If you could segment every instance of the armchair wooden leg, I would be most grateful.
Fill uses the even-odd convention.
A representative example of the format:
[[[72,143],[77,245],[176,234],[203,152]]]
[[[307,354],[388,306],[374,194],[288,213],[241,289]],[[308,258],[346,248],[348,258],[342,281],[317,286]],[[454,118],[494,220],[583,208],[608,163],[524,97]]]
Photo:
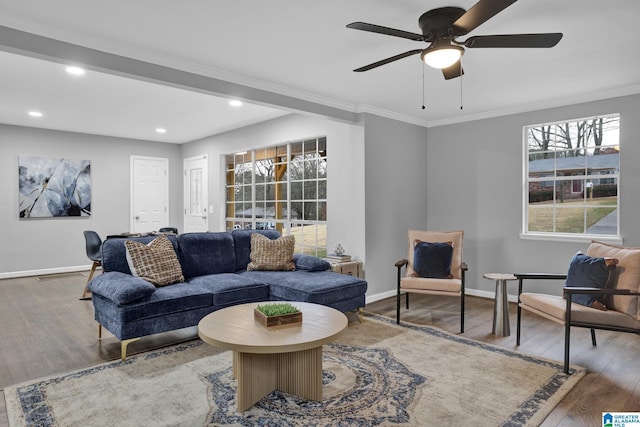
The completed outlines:
[[[520,305],[520,295],[522,292],[523,280],[521,277],[519,280],[518,296],[517,307],[517,313],[516,334],[516,346],[520,346],[521,328],[521,317],[522,309]]]
[[[590,329],[591,333],[592,344],[594,347],[597,346],[596,339],[595,330],[596,329],[592,328]]]
[[[401,299],[401,295],[399,286],[398,285],[396,300],[396,323],[399,324],[400,322],[400,313]]]
[[[464,333],[464,327],[465,307],[465,298],[464,289],[461,295],[461,308],[460,327],[460,334]]]
[[[568,294],[566,300],[567,301],[566,306],[565,329],[565,337],[564,360],[564,373],[569,375],[569,370],[570,338],[571,316],[571,303],[572,301],[571,294]]]

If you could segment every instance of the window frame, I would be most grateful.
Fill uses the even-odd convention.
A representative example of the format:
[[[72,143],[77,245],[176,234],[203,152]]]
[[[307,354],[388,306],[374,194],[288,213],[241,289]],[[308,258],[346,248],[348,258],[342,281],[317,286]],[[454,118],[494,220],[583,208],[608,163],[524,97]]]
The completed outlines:
[[[594,240],[622,244],[620,221],[620,203],[622,176],[620,164],[621,141],[620,136],[621,118],[619,113],[607,113],[588,117],[548,122],[523,126],[522,138],[523,142],[522,207],[522,224],[520,236],[523,239],[574,242],[588,242]],[[586,152],[596,146],[591,145],[561,149],[557,147],[538,152],[530,151],[529,140],[529,129],[590,121],[601,118],[617,118],[618,138],[616,143],[606,143],[600,147],[607,149],[616,149],[618,154],[617,170],[613,172],[609,170],[589,169],[588,159],[594,155],[582,154],[573,157],[585,157],[584,173],[559,172],[558,159],[571,158],[565,154],[571,150],[582,150]],[[585,228],[583,233],[578,233],[554,231],[529,231],[530,195],[531,183],[538,183],[552,193],[553,225],[555,230],[557,209],[582,209],[585,216]],[[616,229],[615,234],[599,234],[587,233],[586,217],[588,210],[595,206],[589,204],[586,190],[597,184],[602,185],[602,180],[613,181],[616,186],[615,206],[616,218]],[[553,170],[549,173],[542,171],[538,177],[529,176],[530,157],[531,153],[553,153]],[[557,198],[558,184],[560,184],[560,192],[564,193],[566,184],[571,194],[583,194],[581,198],[583,202],[579,207],[568,207],[560,205]],[[576,183],[582,190],[576,193]]]

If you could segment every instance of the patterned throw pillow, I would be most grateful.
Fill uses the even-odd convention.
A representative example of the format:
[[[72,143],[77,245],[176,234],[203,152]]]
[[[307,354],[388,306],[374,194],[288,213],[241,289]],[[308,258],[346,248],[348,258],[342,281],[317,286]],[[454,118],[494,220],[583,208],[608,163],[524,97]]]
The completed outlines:
[[[161,235],[146,245],[137,241],[129,240],[125,241],[126,252],[126,256],[129,267],[133,275],[141,278],[157,286],[163,286],[175,283],[183,282],[184,278],[181,267],[172,244],[165,235]]]
[[[251,234],[251,251],[250,258],[251,262],[247,266],[247,270],[255,270],[284,271],[295,270],[295,265],[293,261],[295,242],[294,236],[282,236],[277,239],[273,240],[258,233]]]

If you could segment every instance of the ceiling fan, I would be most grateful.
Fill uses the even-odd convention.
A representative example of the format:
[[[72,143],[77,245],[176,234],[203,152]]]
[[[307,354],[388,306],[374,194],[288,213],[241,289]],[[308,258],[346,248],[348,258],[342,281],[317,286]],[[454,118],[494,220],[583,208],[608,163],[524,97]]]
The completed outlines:
[[[420,16],[419,23],[422,34],[414,33],[387,27],[361,22],[350,23],[347,28],[404,38],[416,41],[431,43],[426,49],[414,49],[367,65],[353,70],[357,72],[363,72],[413,55],[420,54],[423,61],[428,65],[442,70],[445,79],[451,79],[461,76],[463,71],[460,60],[466,48],[549,48],[554,46],[562,39],[563,33],[519,34],[472,36],[461,42],[456,39],[469,33],[488,20],[518,0],[480,0],[467,11],[458,7],[444,7],[431,10]]]

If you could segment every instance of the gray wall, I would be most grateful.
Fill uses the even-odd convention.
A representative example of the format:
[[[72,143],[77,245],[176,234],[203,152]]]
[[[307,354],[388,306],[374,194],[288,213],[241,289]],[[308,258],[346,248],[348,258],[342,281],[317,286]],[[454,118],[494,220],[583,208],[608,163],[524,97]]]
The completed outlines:
[[[129,229],[130,181],[130,155],[136,155],[168,158],[170,171],[169,216],[171,223],[181,224],[182,191],[180,146],[160,143],[14,126],[0,124],[0,223],[3,229],[0,247],[0,278],[20,275],[48,273],[67,270],[92,264],[85,255],[83,230],[92,229],[102,235],[120,233]],[[18,216],[18,159],[20,155],[75,158],[91,160],[92,176],[92,217],[20,220]]]
[[[392,292],[396,287],[396,277],[395,262],[407,256],[407,232],[409,228],[427,229],[427,193],[428,171],[426,162],[427,156],[427,132],[426,128],[368,114],[363,115],[365,134],[365,178],[366,254],[367,259],[366,278],[369,284],[368,296]]]
[[[566,273],[570,258],[579,250],[586,251],[589,242],[578,243],[531,240],[521,239],[523,178],[523,126],[546,122],[576,119],[607,113],[620,113],[621,126],[620,141],[621,148],[620,209],[621,232],[625,246],[640,246],[640,226],[639,222],[640,196],[638,189],[640,182],[640,121],[637,114],[640,109],[640,94],[601,101],[431,128],[428,129],[427,182],[427,226],[431,229],[465,229],[464,257],[469,265],[468,287],[493,292],[495,288],[494,284],[481,276],[489,272],[521,272],[538,271]],[[555,285],[538,283],[542,291],[560,294],[558,287],[563,284],[556,281]],[[516,286],[514,281],[510,287],[513,294]]]

